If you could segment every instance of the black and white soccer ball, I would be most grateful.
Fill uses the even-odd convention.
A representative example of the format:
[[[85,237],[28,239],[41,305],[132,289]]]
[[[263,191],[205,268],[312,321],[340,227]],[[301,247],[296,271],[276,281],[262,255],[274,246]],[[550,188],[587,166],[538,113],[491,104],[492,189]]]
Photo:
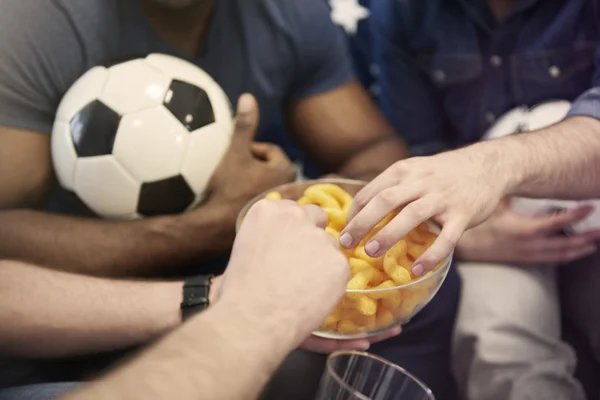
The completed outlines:
[[[135,59],[109,67],[98,66],[89,70],[68,90],[60,104],[53,129],[51,142],[53,164],[59,181],[63,188],[73,193],[90,209],[99,216],[120,219],[132,219],[150,216],[181,213],[202,203],[210,179],[229,146],[233,132],[233,120],[230,100],[220,86],[203,70],[184,60],[163,54],[152,54],[144,58]]]

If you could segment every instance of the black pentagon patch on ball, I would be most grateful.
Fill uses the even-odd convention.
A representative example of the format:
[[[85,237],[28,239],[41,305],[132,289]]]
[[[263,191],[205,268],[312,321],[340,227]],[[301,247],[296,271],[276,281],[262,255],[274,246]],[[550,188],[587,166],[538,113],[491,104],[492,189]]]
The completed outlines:
[[[153,216],[169,214],[175,214],[183,212],[193,203],[195,196],[193,192],[183,177],[180,175],[158,181],[145,183],[142,185],[138,202],[138,213],[144,216]]]
[[[212,106],[209,98],[206,92],[202,89],[196,86],[183,81],[173,80],[165,97],[164,106],[187,128],[190,132],[215,122],[215,118]]]
[[[74,116],[70,122],[70,130],[74,146],[79,157],[88,157],[106,155],[111,155],[121,116],[100,101],[96,100],[88,104]]]

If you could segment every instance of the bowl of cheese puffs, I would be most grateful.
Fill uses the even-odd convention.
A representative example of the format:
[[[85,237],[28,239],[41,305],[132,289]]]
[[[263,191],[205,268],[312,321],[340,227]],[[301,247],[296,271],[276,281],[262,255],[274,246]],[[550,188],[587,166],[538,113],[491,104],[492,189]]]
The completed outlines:
[[[364,247],[367,242],[401,210],[397,210],[386,217],[353,249],[340,249],[347,259],[351,274],[346,293],[336,307],[314,334],[321,337],[336,339],[346,339],[363,338],[379,334],[385,331],[408,322],[424,308],[438,291],[446,277],[452,261],[452,254],[433,270],[422,277],[416,277],[411,272],[412,263],[436,240],[440,228],[433,222],[421,224],[410,232],[382,256],[373,258],[366,254]],[[264,198],[275,201],[283,199],[292,200],[302,204],[315,204],[323,209],[328,217],[327,233],[338,239],[346,223],[346,218],[355,194],[359,192],[367,183],[362,181],[335,178],[286,184],[275,188],[256,197],[243,208],[237,219],[236,228],[240,227],[246,213],[253,204]]]

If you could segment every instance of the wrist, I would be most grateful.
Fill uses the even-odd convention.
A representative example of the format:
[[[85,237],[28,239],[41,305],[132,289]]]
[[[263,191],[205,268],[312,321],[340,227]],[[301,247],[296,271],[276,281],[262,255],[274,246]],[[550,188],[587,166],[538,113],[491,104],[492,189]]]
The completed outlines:
[[[221,315],[235,320],[244,336],[247,342],[252,342],[259,347],[263,342],[267,347],[266,352],[272,354],[275,358],[284,357],[292,350],[300,344],[304,338],[297,338],[294,322],[289,323],[288,318],[282,317],[278,311],[271,306],[256,300],[259,295],[255,293],[244,294],[239,292],[233,295],[223,296],[211,308],[211,312],[217,312]]]
[[[498,197],[503,198],[513,195],[518,189],[526,178],[526,172],[524,169],[524,158],[522,146],[512,140],[513,136],[499,140],[495,140],[477,143],[473,146],[472,157],[480,158],[480,163],[478,163],[489,176],[489,182],[492,183]]]

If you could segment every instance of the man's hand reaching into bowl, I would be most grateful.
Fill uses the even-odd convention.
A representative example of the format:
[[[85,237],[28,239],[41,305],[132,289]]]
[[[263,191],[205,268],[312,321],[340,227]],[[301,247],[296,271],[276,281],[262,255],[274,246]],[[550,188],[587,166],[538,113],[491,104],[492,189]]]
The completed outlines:
[[[504,196],[510,184],[510,173],[496,170],[496,160],[491,153],[480,153],[476,145],[470,147],[429,157],[415,157],[398,162],[368,184],[357,194],[348,215],[348,223],[340,236],[340,244],[346,248],[352,248],[380,221],[392,211],[402,208],[400,212],[366,244],[365,251],[369,256],[377,257],[383,254],[410,231],[423,222],[432,219],[442,226],[441,233],[430,248],[414,261],[412,268],[413,275],[420,276],[431,270],[450,254],[466,229],[478,225],[490,216]]]

